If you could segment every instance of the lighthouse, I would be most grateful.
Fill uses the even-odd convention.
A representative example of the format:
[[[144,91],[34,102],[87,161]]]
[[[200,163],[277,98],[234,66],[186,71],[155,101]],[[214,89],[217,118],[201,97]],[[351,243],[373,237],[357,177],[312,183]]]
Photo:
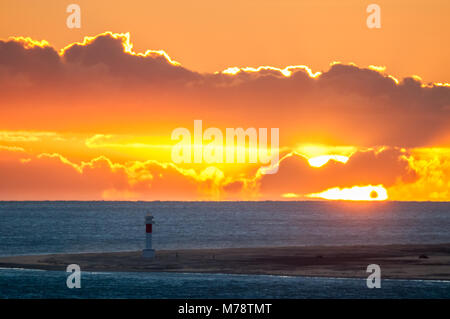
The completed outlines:
[[[145,258],[154,258],[155,256],[155,251],[152,247],[152,225],[154,224],[153,217],[152,215],[148,213],[145,217],[146,233],[146,246],[141,255]]]

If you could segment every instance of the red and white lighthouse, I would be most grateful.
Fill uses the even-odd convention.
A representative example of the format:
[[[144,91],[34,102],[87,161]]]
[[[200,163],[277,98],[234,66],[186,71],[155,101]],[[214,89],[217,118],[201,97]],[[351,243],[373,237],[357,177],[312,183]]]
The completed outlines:
[[[152,247],[152,225],[154,224],[153,217],[150,213],[145,216],[146,234],[146,247],[143,251],[142,256],[145,258],[154,258],[155,256],[155,251]]]

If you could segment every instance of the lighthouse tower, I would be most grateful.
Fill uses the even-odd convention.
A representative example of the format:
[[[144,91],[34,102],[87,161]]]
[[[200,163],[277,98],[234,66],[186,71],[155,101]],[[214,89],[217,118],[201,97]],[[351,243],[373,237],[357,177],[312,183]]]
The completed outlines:
[[[155,251],[152,247],[152,225],[154,224],[153,217],[150,213],[145,216],[146,232],[146,248],[143,250],[142,255],[145,258],[154,258],[155,256]]]

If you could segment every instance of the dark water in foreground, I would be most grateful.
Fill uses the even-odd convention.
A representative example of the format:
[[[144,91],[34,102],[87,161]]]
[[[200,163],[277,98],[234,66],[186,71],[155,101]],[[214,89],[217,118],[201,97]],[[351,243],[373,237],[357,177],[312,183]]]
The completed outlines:
[[[255,275],[203,274],[147,273],[104,273],[82,272],[80,289],[67,289],[66,284],[67,273],[59,271],[13,270],[0,269],[0,297],[5,298],[333,298],[450,298],[450,281],[390,280],[382,280],[380,289],[368,289],[364,279],[319,278]]]
[[[241,247],[311,245],[450,243],[450,203],[404,203],[396,202],[372,203],[316,202],[150,202],[0,202],[0,256],[71,252],[135,250],[144,248],[144,215],[149,211],[155,216],[154,235],[154,248],[159,249]],[[382,289],[367,289],[365,279],[314,278],[213,274],[136,273],[102,273],[82,272],[82,289],[67,289],[66,284],[67,273],[55,271],[22,270],[0,269],[0,298],[450,298],[450,281],[382,280]]]

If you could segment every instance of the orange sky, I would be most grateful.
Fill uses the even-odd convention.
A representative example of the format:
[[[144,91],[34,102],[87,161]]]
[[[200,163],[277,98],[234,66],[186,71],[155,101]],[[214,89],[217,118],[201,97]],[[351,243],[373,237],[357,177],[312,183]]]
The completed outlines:
[[[172,200],[278,200],[324,198],[364,199],[417,200],[450,200],[450,128],[449,47],[445,32],[450,26],[447,18],[450,6],[447,1],[380,1],[383,28],[370,31],[365,24],[367,3],[360,1],[229,1],[225,3],[206,1],[130,1],[117,3],[109,1],[78,1],[82,11],[82,29],[67,29],[64,1],[6,1],[0,7],[0,200],[91,199]],[[277,175],[260,175],[259,164],[175,164],[171,157],[171,131],[179,126],[192,130],[195,119],[202,119],[205,128],[280,128],[280,156]],[[11,36],[20,36],[49,41],[44,45]],[[262,65],[272,68],[244,69]],[[104,30],[129,33],[113,34]],[[94,36],[82,43],[84,36]]]

